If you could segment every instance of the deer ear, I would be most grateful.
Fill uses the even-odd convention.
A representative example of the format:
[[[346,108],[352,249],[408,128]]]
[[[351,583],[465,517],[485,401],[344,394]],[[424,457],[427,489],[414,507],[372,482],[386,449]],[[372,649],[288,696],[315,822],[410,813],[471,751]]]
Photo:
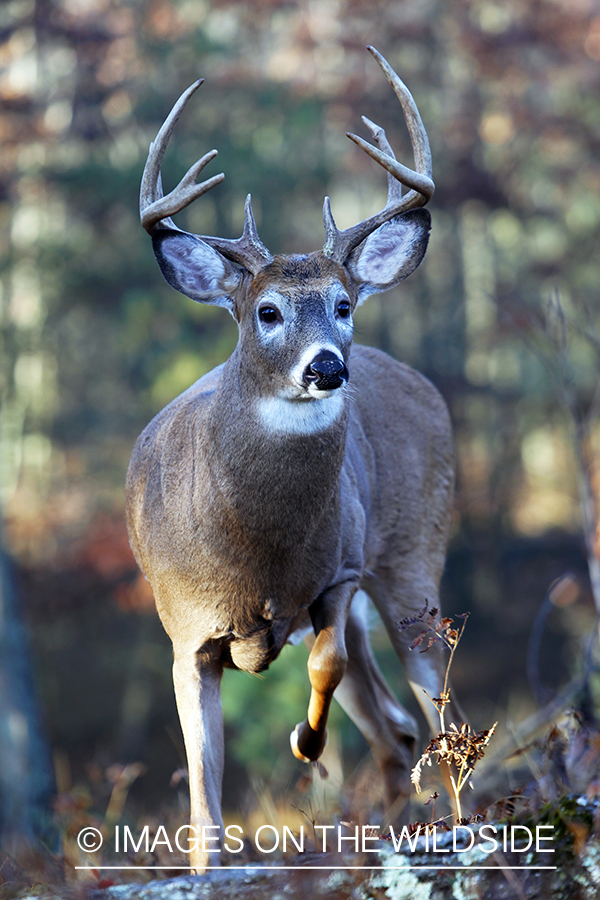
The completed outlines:
[[[194,235],[182,231],[167,229],[158,229],[152,237],[154,253],[164,277],[172,287],[196,301],[223,306],[232,311],[234,303],[232,295],[242,279],[242,272],[216,250]]]
[[[360,245],[349,256],[346,265],[352,276],[359,286],[359,303],[371,294],[387,290],[400,282],[413,272],[423,259],[428,243],[431,221],[429,211],[422,209],[418,209],[401,214],[380,226]]]

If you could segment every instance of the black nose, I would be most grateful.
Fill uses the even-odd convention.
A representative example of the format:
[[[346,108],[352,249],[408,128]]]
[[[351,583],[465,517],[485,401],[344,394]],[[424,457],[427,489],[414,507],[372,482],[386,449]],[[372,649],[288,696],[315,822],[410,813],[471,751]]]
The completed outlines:
[[[316,355],[306,368],[304,372],[303,379],[306,385],[313,384],[320,390],[330,390],[338,388],[343,384],[348,381],[349,375],[346,365],[335,353],[327,350],[323,350]]]

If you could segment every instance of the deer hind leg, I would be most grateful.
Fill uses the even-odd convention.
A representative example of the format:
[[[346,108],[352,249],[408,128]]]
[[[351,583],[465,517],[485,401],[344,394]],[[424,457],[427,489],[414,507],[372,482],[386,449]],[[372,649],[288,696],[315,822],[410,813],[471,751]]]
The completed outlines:
[[[395,651],[404,666],[409,683],[430,727],[432,734],[437,735],[441,729],[440,715],[430,699],[440,697],[444,685],[448,656],[446,648],[441,641],[437,641],[425,652],[420,652],[420,648],[410,649],[410,645],[419,632],[419,625],[400,631],[398,625],[403,618],[420,613],[427,599],[430,608],[439,608],[437,581],[423,571],[423,566],[416,564],[412,566],[406,565],[392,577],[378,578],[368,589],[381,616]],[[444,719],[446,730],[453,721],[457,726],[467,721],[451,690],[450,701],[445,708]],[[441,771],[453,808],[454,804],[449,771],[446,765],[441,765]]]
[[[414,761],[418,730],[417,722],[399,703],[388,686],[373,656],[368,639],[367,616],[369,599],[364,592],[360,591],[354,597],[346,627],[346,642],[348,653],[348,662],[345,674],[334,694],[335,698],[368,742],[383,777],[387,824],[397,824],[410,798],[410,774]]]
[[[410,645],[419,632],[419,624],[400,632],[399,623],[404,618],[421,612],[427,599],[430,608],[440,608],[437,586],[431,581],[415,577],[410,589],[403,579],[402,592],[382,592],[374,589],[372,596],[389,636],[392,645],[404,667],[408,681],[433,734],[437,734],[440,729],[440,717],[429,697],[439,697],[443,690],[448,660],[447,650],[442,641],[437,641],[425,652],[420,652],[421,648],[410,649]],[[445,714],[446,726],[453,722],[458,725],[466,719],[451,691]]]

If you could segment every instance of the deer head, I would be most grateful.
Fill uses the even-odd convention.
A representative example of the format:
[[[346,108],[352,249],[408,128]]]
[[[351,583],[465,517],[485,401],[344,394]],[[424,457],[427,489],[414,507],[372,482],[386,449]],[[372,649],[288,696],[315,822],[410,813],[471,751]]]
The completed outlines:
[[[160,167],[170,136],[183,110],[202,80],[189,87],[176,103],[151,146],[142,181],[140,204],[141,222],[152,237],[155,255],[168,284],[194,300],[225,306],[238,322],[241,335],[240,347],[248,373],[261,371],[269,374],[267,395],[270,400],[325,400],[348,381],[347,361],[352,335],[352,314],[356,306],[372,293],[388,290],[409,275],[419,265],[427,246],[430,224],[429,213],[421,208],[432,197],[431,157],[426,133],[411,93],[376,49],[369,47],[401,103],[410,135],[415,162],[415,171],[397,161],[383,129],[364,117],[376,146],[351,133],[347,135],[388,172],[388,198],[383,211],[344,231],[337,229],[327,196],[324,203],[325,243],[321,251],[304,256],[273,256],[259,238],[249,196],[246,201],[243,235],[236,240],[190,234],[179,229],[170,217],[222,181],[222,173],[196,184],[197,176],[218,153],[213,149],[194,164],[172,192],[163,197]],[[265,414],[277,420],[285,431],[285,411],[272,406]],[[312,416],[307,410],[296,407],[297,416]],[[402,185],[410,189],[403,197]]]

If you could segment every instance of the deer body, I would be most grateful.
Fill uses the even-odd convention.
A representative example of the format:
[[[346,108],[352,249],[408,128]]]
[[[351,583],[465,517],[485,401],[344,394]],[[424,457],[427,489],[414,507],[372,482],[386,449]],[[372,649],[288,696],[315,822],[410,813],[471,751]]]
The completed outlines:
[[[128,488],[129,528],[136,559],[154,587],[157,606],[167,633],[176,641],[181,605],[194,626],[190,639],[197,649],[207,641],[234,636],[242,643],[258,633],[257,622],[268,628],[269,640],[256,647],[257,656],[236,667],[258,672],[267,667],[284,645],[299,611],[308,609],[328,586],[352,577],[358,584],[376,576],[380,563],[395,569],[403,556],[416,549],[432,526],[446,537],[453,476],[451,440],[442,399],[422,376],[371,348],[354,346],[350,358],[355,394],[337,420],[316,433],[271,433],[255,416],[233,402],[219,403],[224,387],[232,401],[223,367],[211,371],[158,415],[140,437],[133,454]],[[389,449],[381,438],[387,423],[379,421],[390,414],[390,391],[394,413],[393,454],[415,462],[408,479],[402,467],[389,469]],[[208,431],[215,436],[211,451],[224,444],[212,459],[202,439]],[[248,478],[254,486],[252,505],[238,486]],[[424,508],[430,501],[433,481],[439,506],[433,511]],[[428,578],[434,582],[441,563],[438,557]],[[185,439],[172,446],[171,437],[184,431]],[[440,421],[431,417],[432,405],[444,416]],[[146,534],[141,521],[152,520],[152,530]],[[377,378],[386,375],[383,387]]]
[[[214,153],[197,163],[173,193],[163,198],[158,171],[168,136],[192,89],[182,98],[151,149],[142,187],[142,221],[152,236],[156,257],[168,282],[194,299],[226,306],[238,321],[240,340],[230,359],[201,379],[157,415],[137,441],[127,476],[127,513],[130,538],[137,561],[151,583],[162,622],[173,643],[175,692],[188,757],[192,826],[222,826],[220,805],[223,768],[223,734],[219,686],[224,666],[260,673],[277,657],[286,642],[309,628],[315,634],[308,662],[311,695],[307,718],[292,734],[292,749],[299,760],[317,760],[325,744],[327,714],[333,693],[367,737],[381,770],[391,819],[406,803],[417,728],[385,684],[368,645],[360,587],[372,596],[433,729],[436,723],[423,691],[438,697],[445,672],[438,643],[427,656],[406,653],[410,639],[396,627],[400,619],[421,610],[426,598],[436,605],[449,527],[453,484],[451,432],[445,404],[427,379],[375,349],[352,346],[352,311],[365,296],[396,284],[418,265],[426,249],[429,215],[418,208],[433,188],[427,174],[428,144],[417,132],[414,101],[385,61],[372,50],[405,107],[419,171],[414,174],[397,163],[382,130],[369,123],[379,148],[365,147],[392,175],[385,211],[347,232],[338,232],[326,202],[327,241],[323,251],[303,256],[271,256],[259,240],[248,201],[244,234],[238,242],[190,235],[175,227],[168,216],[222,179],[220,175],[198,186],[194,178]],[[191,864],[198,872],[219,860],[219,848],[191,848]],[[402,198],[398,178],[413,189]]]

